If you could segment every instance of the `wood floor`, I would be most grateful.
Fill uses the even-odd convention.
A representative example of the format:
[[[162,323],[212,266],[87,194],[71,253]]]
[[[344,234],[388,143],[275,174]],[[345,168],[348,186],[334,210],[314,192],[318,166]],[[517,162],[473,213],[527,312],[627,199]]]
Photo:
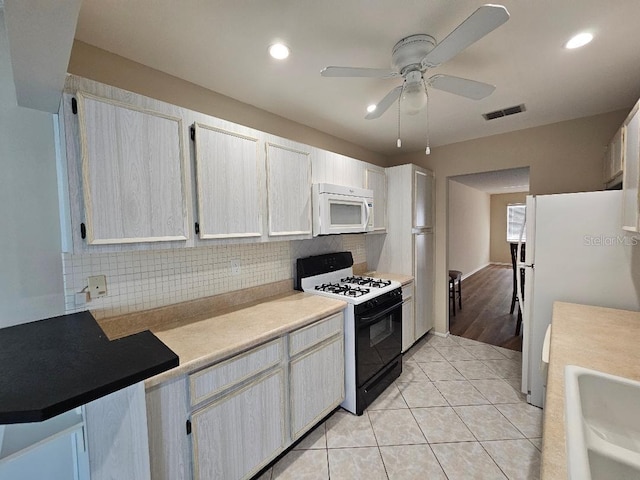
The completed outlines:
[[[522,333],[515,337],[515,332],[517,317],[517,303],[513,315],[509,314],[513,284],[512,270],[510,266],[490,265],[462,281],[462,310],[456,309],[456,317],[450,309],[450,333],[456,335],[507,348],[518,351],[522,351]],[[451,301],[449,307],[451,309]]]

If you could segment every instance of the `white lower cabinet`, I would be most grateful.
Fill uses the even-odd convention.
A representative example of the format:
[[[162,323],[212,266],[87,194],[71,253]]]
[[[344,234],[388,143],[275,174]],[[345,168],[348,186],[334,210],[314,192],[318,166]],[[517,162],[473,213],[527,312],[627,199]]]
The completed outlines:
[[[147,416],[152,480],[218,479],[239,480],[251,478],[341,403],[344,397],[344,315],[339,313],[230,358],[153,387],[147,389]]]
[[[415,341],[414,308],[414,304],[413,293],[414,289],[413,282],[412,282],[402,287],[402,296],[403,300],[402,309],[402,352],[406,351],[412,346]]]
[[[133,479],[146,480],[152,478],[150,474],[147,420],[145,413],[145,391],[142,383],[136,383],[44,421],[18,424],[0,425],[0,480],[64,479],[89,480]]]
[[[89,480],[88,455],[84,440],[86,428],[80,407],[66,412],[43,422],[0,425],[0,480],[65,479]]]
[[[331,340],[298,356],[291,360],[290,369],[291,434],[294,441],[308,431],[326,415],[344,400],[344,341],[342,335],[338,335]]]
[[[146,390],[147,419],[149,439],[149,454],[151,466],[151,479],[156,480],[189,480],[193,478],[190,451],[190,439],[186,429],[186,424],[189,414],[188,389],[187,376],[182,376]]]
[[[196,411],[192,416],[192,444],[194,468],[194,478],[198,480],[229,479],[242,479],[251,477],[285,448],[284,372],[281,367],[274,371],[253,381],[239,390],[223,396],[219,400]]]

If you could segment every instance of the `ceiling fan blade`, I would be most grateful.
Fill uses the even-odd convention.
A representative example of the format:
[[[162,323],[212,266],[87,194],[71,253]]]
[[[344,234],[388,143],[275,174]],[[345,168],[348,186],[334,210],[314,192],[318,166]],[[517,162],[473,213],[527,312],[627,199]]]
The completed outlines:
[[[482,99],[490,95],[495,90],[495,86],[480,82],[463,78],[447,75],[434,75],[428,79],[428,84],[433,88],[476,100]]]
[[[365,119],[369,120],[378,118],[389,109],[389,108],[399,97],[402,91],[402,85],[393,89],[377,104],[376,109],[372,112],[368,113],[365,117]]]
[[[346,67],[331,66],[324,68],[321,72],[322,77],[359,77],[382,78],[391,78],[400,76],[400,73],[389,69],[368,68],[354,67]]]
[[[504,23],[509,19],[509,14],[506,8],[500,5],[489,5],[484,5],[479,8],[444,39],[433,48],[424,58],[421,63],[423,68],[431,68],[439,65],[447,61],[469,46],[483,37]]]

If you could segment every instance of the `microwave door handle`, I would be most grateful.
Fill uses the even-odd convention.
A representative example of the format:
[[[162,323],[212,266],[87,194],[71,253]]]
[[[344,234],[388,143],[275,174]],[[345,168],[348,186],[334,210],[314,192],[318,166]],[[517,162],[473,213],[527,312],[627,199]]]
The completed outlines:
[[[364,204],[366,213],[366,217],[363,228],[364,227],[365,229],[369,223],[371,212],[370,213],[370,208],[368,204],[368,202],[365,198]]]

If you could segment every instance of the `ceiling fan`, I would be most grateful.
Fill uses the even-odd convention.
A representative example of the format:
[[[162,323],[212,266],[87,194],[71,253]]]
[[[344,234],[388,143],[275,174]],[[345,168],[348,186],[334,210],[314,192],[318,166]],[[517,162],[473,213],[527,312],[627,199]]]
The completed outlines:
[[[426,86],[430,87],[476,100],[482,99],[488,96],[495,90],[495,86],[473,80],[447,75],[439,74],[424,78],[426,71],[445,62],[504,23],[509,19],[509,14],[505,6],[488,4],[480,7],[438,44],[432,36],[425,34],[411,35],[399,41],[392,49],[392,69],[347,67],[329,66],[320,71],[323,77],[337,77],[404,78],[403,84],[391,90],[364,118],[369,119],[379,118],[400,97],[405,113],[416,114],[427,104]]]

